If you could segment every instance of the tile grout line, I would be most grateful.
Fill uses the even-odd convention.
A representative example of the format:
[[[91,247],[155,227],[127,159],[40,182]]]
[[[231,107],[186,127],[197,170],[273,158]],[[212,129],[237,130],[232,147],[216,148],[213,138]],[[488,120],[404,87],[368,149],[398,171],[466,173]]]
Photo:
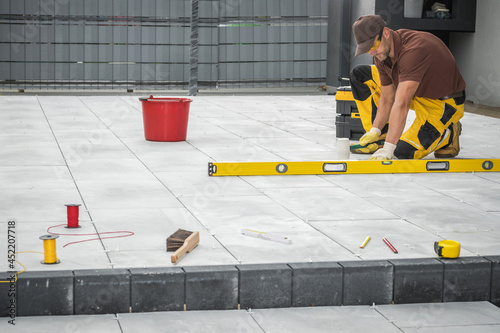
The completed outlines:
[[[99,232],[96,227],[91,214],[84,199],[76,180],[73,174],[69,165],[68,165],[66,157],[64,153],[61,148],[61,146],[57,137],[55,134],[51,124],[40,101],[39,96],[36,96],[37,101],[40,108],[49,127],[53,137],[57,145],[63,159],[66,167],[70,175],[73,182],[85,208],[88,215],[95,231],[99,239],[104,250],[107,250],[102,240]],[[109,262],[112,264],[111,258],[109,256],[108,252],[105,252]]]
[[[94,113],[92,109],[79,97],[78,98],[87,109],[114,135],[123,145],[146,169],[156,180],[160,182],[163,186],[186,210],[214,239],[238,262],[238,258],[217,238],[215,234],[210,233],[208,229],[188,208],[158,177],[132,150],[121,138],[117,136],[115,132],[110,129],[108,125],[104,123],[100,117]],[[119,99],[124,103],[129,104],[121,98]]]

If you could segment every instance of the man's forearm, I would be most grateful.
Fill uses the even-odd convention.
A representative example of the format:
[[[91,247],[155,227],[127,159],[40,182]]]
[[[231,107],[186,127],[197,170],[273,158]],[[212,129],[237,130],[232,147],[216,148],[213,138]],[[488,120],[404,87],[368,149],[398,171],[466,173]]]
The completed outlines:
[[[383,128],[387,123],[389,121],[392,107],[392,102],[387,101],[385,102],[381,99],[379,106],[377,110],[377,114],[376,117],[373,122],[373,127],[375,127],[381,130],[383,129]]]
[[[391,111],[395,100],[395,94],[396,88],[392,85],[388,86],[381,86],[381,93],[376,117],[373,122],[373,126],[381,130],[386,125],[390,118]]]
[[[391,143],[395,145],[397,144],[404,130],[405,125],[407,116],[409,109],[404,105],[400,105],[394,104],[390,113],[389,121],[390,125],[385,141]]]

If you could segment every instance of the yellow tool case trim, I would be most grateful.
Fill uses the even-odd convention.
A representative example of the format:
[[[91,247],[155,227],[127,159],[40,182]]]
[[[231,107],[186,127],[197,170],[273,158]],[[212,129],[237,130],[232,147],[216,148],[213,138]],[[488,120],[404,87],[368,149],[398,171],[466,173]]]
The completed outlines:
[[[398,160],[376,161],[369,160],[355,161],[306,161],[284,162],[208,162],[208,172],[209,176],[240,176],[263,175],[308,175],[331,174],[377,174],[410,173],[477,172],[500,172],[500,159],[440,159],[438,160]]]
[[[352,91],[341,90],[337,90],[335,97],[336,101],[354,101],[354,99]]]

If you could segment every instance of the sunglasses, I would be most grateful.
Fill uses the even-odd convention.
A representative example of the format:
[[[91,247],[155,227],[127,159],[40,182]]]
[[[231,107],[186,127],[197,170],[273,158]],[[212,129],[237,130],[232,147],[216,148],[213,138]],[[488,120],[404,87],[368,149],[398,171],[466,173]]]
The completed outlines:
[[[383,30],[381,32],[376,39],[373,45],[370,49],[369,51],[374,51],[378,49],[380,47],[381,41]]]

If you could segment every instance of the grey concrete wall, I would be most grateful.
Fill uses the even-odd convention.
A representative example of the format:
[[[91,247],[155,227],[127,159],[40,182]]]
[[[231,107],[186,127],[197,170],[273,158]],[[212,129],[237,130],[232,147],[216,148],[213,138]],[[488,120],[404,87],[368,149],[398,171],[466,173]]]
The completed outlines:
[[[326,82],[327,86],[338,87],[339,66],[340,60],[340,48],[344,46],[341,45],[341,37],[340,33],[341,29],[341,22],[340,18],[341,12],[341,0],[329,0],[328,7],[328,24],[327,37],[328,41],[327,46],[327,58],[326,71],[327,69]]]
[[[371,0],[350,0],[351,12],[349,19],[350,21],[349,27],[350,43],[343,46],[341,35],[342,27],[341,28],[342,0],[330,0],[328,10],[329,17],[328,22],[328,38],[327,61],[327,77],[326,81],[329,91],[334,91],[340,84],[338,80],[339,75],[345,77],[346,73],[340,73],[340,56],[346,55],[349,59],[351,69],[358,64],[373,64],[373,59],[368,55],[361,55],[355,59],[354,56],[356,48],[356,43],[352,31],[352,24],[360,15],[373,14],[375,11],[375,1]]]
[[[355,22],[360,16],[375,13],[375,1],[371,0],[354,0],[350,2],[352,3],[351,12],[351,22]],[[364,54],[354,58],[356,48],[357,44],[355,40],[354,36],[351,32],[351,58],[350,62],[351,66],[351,69],[360,64],[373,64],[373,58],[368,54]]]
[[[498,61],[498,57],[500,50],[500,39],[498,36],[500,29],[500,20],[497,19],[500,14],[500,2],[497,0],[481,0],[477,2],[476,29],[475,33],[450,33],[450,39],[449,46],[457,61],[458,65],[467,84],[467,99],[475,103],[489,106],[500,107],[500,65]]]

